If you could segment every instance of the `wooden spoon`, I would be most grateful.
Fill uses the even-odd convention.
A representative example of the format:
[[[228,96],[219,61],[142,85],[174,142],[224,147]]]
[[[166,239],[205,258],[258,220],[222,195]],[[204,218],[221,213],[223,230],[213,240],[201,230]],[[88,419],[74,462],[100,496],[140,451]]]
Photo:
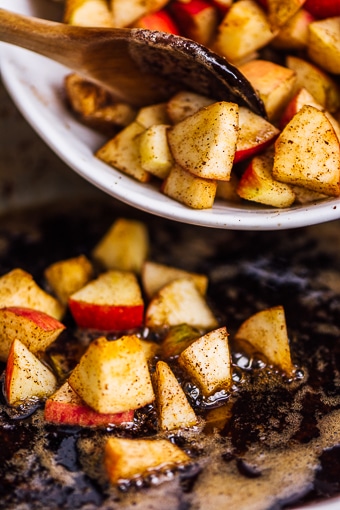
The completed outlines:
[[[194,41],[171,34],[143,29],[89,28],[68,25],[21,15],[0,8],[0,40],[35,52],[56,61],[113,91],[116,96],[137,106],[153,103],[164,100],[180,89],[189,89],[219,100],[233,101],[246,106],[262,116],[266,115],[263,104],[246,78],[233,66],[221,57]]]

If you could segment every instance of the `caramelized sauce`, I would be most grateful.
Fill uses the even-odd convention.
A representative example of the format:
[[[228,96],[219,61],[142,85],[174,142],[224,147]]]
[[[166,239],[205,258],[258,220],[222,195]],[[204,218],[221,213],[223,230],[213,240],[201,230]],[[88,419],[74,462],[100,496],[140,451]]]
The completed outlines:
[[[206,510],[212,508],[279,509],[340,495],[340,373],[340,258],[337,253],[338,233],[336,224],[275,233],[217,231],[177,224],[138,213],[149,224],[153,260],[191,270],[208,274],[210,283],[208,293],[209,300],[222,325],[227,325],[231,338],[241,322],[253,313],[266,307],[281,304],[285,309],[293,359],[297,369],[293,378],[288,379],[255,353],[250,359],[233,343],[233,386],[231,392],[221,392],[206,399],[176,366],[174,359],[170,361],[200,419],[197,428],[168,434],[169,438],[189,453],[193,463],[182,469],[160,473],[151,472],[145,479],[127,482],[118,487],[109,486],[102,466],[103,444],[110,434],[132,437],[157,436],[157,423],[153,405],[138,411],[134,423],[126,429],[95,430],[44,424],[42,404],[13,411],[8,408],[2,396],[0,402],[0,508],[126,509]],[[0,220],[0,275],[18,266],[31,272],[38,283],[44,286],[43,271],[49,263],[83,253],[89,256],[94,245],[118,216],[136,217],[136,211],[107,202],[65,205],[9,216]],[[71,370],[95,333],[76,331],[71,316],[64,320],[67,329],[49,351],[50,361],[61,352],[69,352],[64,373]],[[137,334],[160,342],[162,333],[143,330]]]

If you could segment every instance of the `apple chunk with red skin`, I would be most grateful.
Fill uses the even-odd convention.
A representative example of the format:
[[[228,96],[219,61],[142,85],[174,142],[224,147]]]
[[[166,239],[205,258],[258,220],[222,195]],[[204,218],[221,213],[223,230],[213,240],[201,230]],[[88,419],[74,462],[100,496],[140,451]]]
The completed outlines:
[[[9,353],[12,342],[15,338],[19,338],[22,343],[34,354],[45,351],[48,346],[53,343],[65,328],[63,324],[54,318],[41,311],[23,307],[13,307],[0,308],[0,361],[6,361]]]
[[[96,329],[103,331],[125,330],[139,327],[143,324],[144,304],[140,287],[136,276],[131,272],[110,270],[102,274],[75,293],[69,297],[69,306],[72,316],[79,327],[84,328]]]
[[[304,8],[308,11],[314,16],[319,19],[323,19],[331,17],[340,16],[340,4],[338,0],[306,0],[305,5],[304,3]]]
[[[5,394],[9,405],[14,406],[20,405],[29,400],[34,399],[41,399],[50,396],[57,389],[57,380],[53,373],[19,340],[15,339],[12,343],[8,356],[5,374]]]
[[[140,18],[134,23],[134,27],[152,30],[163,31],[161,32],[171,33],[176,35],[180,35],[180,32],[178,26],[166,10],[162,9],[158,11],[146,14]]]
[[[96,427],[115,425],[120,425],[128,422],[132,422],[134,417],[134,410],[111,414],[99,413],[89,407],[74,391],[66,381],[55,393],[48,398],[45,404],[44,417],[45,421],[56,424],[73,426]]]
[[[209,45],[217,28],[219,20],[219,14],[217,8],[212,3],[205,0],[191,0],[184,2],[176,0],[170,3],[170,7],[171,13],[177,23],[182,34],[183,35],[203,45]]]

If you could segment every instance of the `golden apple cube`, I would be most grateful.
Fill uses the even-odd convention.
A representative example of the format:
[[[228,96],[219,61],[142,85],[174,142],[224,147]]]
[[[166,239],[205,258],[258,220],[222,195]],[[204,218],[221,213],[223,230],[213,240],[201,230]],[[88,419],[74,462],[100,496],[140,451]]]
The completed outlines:
[[[82,255],[68,259],[59,261],[52,264],[45,269],[44,275],[49,285],[62,304],[67,305],[68,299],[70,295],[77,291],[88,283],[91,279],[94,273],[92,264],[85,255]]]
[[[171,97],[167,103],[167,111],[172,123],[176,124],[186,118],[195,113],[202,108],[210,105],[216,102],[212,99],[203,95],[189,91],[179,91],[178,93]]]
[[[181,278],[189,278],[193,280],[200,293],[205,296],[208,284],[208,277],[203,274],[187,271],[176,267],[154,262],[150,260],[146,260],[143,266],[141,274],[143,289],[149,299],[150,299],[164,286],[174,280]]]
[[[0,307],[5,307],[14,306],[30,308],[42,311],[60,321],[64,314],[65,308],[59,301],[39,287],[31,274],[19,268],[16,268],[0,277]]]
[[[228,390],[232,383],[231,357],[228,339],[228,333],[225,327],[211,331],[195,341],[181,353],[178,359],[179,364],[184,368],[192,379],[199,387],[204,395],[208,396],[222,389]]]
[[[268,6],[268,18],[271,25],[274,29],[281,27],[287,23],[299,10],[302,6],[305,0],[267,0]]]
[[[217,186],[217,181],[212,179],[207,179],[199,177],[187,171],[177,164],[174,164],[169,173],[162,183],[161,190],[165,195],[185,205],[194,209],[207,209],[212,208],[215,199]]]
[[[308,53],[310,59],[327,71],[334,74],[340,74],[340,16],[315,21],[309,24]]]
[[[91,408],[100,413],[118,413],[142,407],[152,402],[155,398],[145,353],[137,336],[131,335],[126,335],[117,340],[109,341],[104,337],[98,338],[92,342],[69,377],[69,384],[73,389]]]
[[[142,107],[138,110],[137,115],[135,121],[146,129],[156,125],[163,124],[168,125],[170,122],[167,109],[167,102],[157,103]]]
[[[142,2],[139,0],[109,0],[109,4],[111,8],[113,20],[113,25],[116,27],[126,27],[130,25],[139,18],[149,13],[157,11],[166,5],[169,0],[143,0]]]
[[[222,101],[210,105],[201,109],[192,115],[168,129],[168,139],[173,158],[180,167],[200,178],[211,179],[229,180],[235,154],[238,135],[239,113],[239,107],[234,103]]]
[[[241,345],[252,355],[255,352],[263,354],[269,362],[289,374],[293,371],[294,367],[292,363],[286,321],[284,309],[281,305],[275,307],[269,308],[256,313],[243,322],[234,336],[235,340],[245,342]]]
[[[81,26],[106,27],[113,27],[113,22],[111,13],[106,0],[66,0],[65,3],[63,19],[64,23]]]
[[[198,420],[194,411],[189,403],[185,394],[182,388],[168,364],[163,361],[158,361],[156,367],[154,376],[154,380],[159,427],[162,430],[174,430],[183,427],[190,427],[196,424]]]
[[[204,297],[201,295],[192,279],[186,278],[182,278],[174,280],[161,288],[161,289],[153,298],[150,302],[146,310],[145,325],[149,327],[173,326],[185,323],[195,327],[200,327],[204,329],[211,329],[217,326],[217,320],[208,305]]]
[[[118,218],[111,226],[104,236],[102,237],[92,251],[92,256],[100,265],[106,269],[116,269],[124,271],[131,271],[139,274],[146,258],[149,252],[149,239],[148,230],[145,224],[140,221],[122,218]]]
[[[314,106],[304,105],[286,126],[276,141],[274,163],[272,173],[274,178],[280,181],[305,187],[311,190],[333,196],[340,196],[340,147],[338,138],[331,124],[325,114]]]
[[[141,166],[155,176],[163,180],[168,174],[173,164],[173,158],[168,143],[167,132],[170,125],[162,124],[158,124],[150,127],[140,136],[140,148]]]
[[[8,403],[13,406],[19,405],[30,399],[41,399],[49,396],[54,393],[57,387],[57,380],[53,373],[19,340],[15,339],[12,343],[8,356],[5,374],[5,392]]]
[[[105,448],[105,456],[104,461],[109,480],[112,484],[116,484],[120,482],[144,476],[154,471],[175,468],[175,467],[184,465],[190,462],[190,457],[178,447],[166,439],[129,439],[114,437],[110,437],[107,442]]]

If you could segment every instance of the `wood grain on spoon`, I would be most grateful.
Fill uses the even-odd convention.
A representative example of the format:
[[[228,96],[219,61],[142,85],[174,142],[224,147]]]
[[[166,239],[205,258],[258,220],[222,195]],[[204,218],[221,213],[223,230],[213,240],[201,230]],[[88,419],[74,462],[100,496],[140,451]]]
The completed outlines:
[[[221,100],[230,100],[247,106],[260,115],[266,116],[263,104],[250,84],[240,72],[223,58],[191,40],[170,34],[142,29],[129,29],[93,28],[73,26],[21,15],[0,8],[0,40],[35,52],[58,62],[113,91],[118,97],[138,106],[164,100],[180,89],[188,89]]]

